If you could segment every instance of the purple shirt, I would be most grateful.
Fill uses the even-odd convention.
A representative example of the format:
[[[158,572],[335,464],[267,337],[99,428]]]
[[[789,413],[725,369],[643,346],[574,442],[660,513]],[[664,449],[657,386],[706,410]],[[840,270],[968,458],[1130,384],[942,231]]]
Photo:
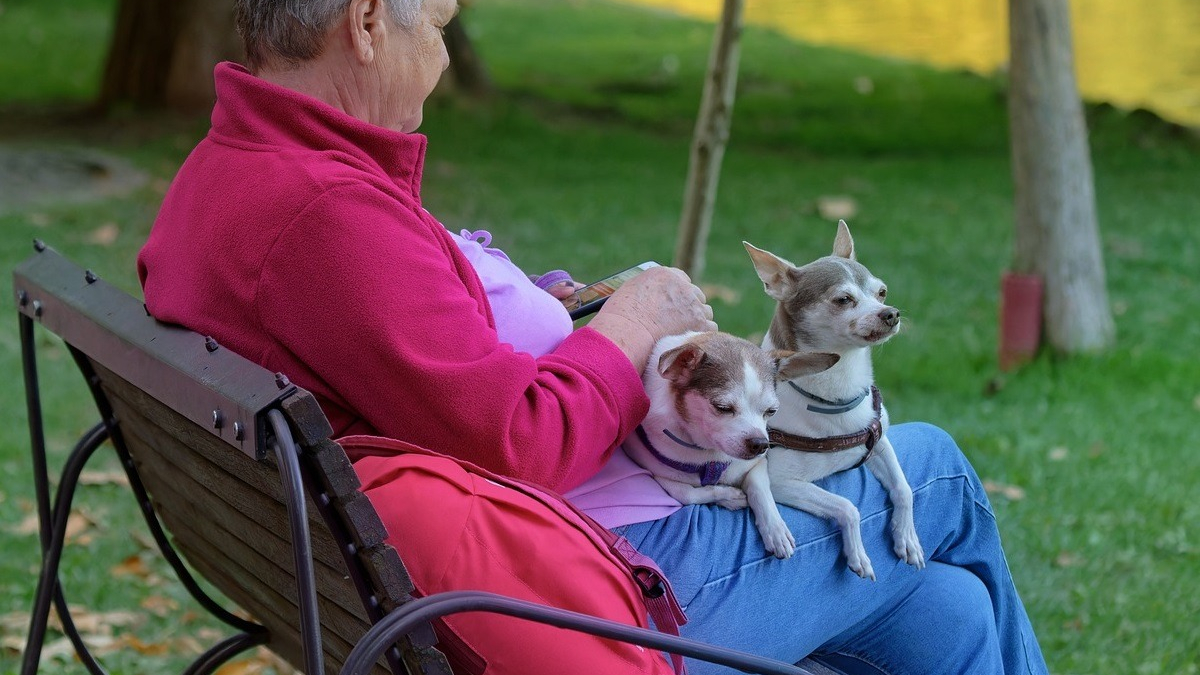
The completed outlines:
[[[511,344],[515,350],[538,357],[553,351],[572,331],[572,322],[561,302],[533,284],[527,275],[514,265],[502,250],[490,247],[491,234],[483,230],[472,232],[464,230],[459,234],[451,234],[460,249],[473,266],[483,285],[493,312],[497,333],[501,341]]]
[[[499,249],[490,247],[491,235],[485,231],[464,231],[452,236],[475,269],[485,289],[492,310],[500,340],[513,345],[514,349],[538,357],[553,350],[574,328],[560,301],[540,288]],[[600,471],[581,485],[563,494],[567,499],[602,525],[608,528],[664,518],[682,506],[662,488],[649,472],[635,463],[618,447]]]

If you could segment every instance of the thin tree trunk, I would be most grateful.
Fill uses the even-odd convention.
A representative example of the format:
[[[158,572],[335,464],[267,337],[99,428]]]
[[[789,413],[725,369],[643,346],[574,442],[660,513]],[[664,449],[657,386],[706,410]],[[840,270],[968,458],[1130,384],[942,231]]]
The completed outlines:
[[[1044,284],[1046,334],[1051,346],[1062,352],[1092,351],[1112,345],[1115,330],[1106,290],[1104,269],[1095,206],[1093,175],[1085,121],[1075,79],[1067,0],[1010,0],[1010,79],[1009,108],[1015,196],[1014,271],[1042,276]]]
[[[724,0],[722,15],[715,32],[702,99],[693,139],[676,250],[673,264],[686,272],[695,280],[699,280],[704,268],[706,243],[708,239],[724,151],[728,140],[736,89],[742,27],[743,0]]]

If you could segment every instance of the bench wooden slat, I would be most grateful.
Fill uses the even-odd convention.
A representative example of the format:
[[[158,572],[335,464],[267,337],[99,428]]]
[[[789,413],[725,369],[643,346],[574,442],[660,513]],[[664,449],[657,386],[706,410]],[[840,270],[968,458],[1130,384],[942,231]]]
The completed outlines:
[[[304,666],[291,529],[281,481],[269,443],[273,433],[267,413],[281,410],[301,451],[299,459],[307,485],[305,489],[325,667],[336,674],[352,648],[381,614],[412,599],[413,586],[397,552],[389,545],[382,521],[365,495],[345,451],[328,437],[333,432],[312,395],[223,347],[185,329],[156,322],[139,301],[76,266],[52,250],[39,245],[37,254],[18,265],[13,274],[20,312],[63,338],[77,357],[118,444],[127,452],[170,539],[196,571],[263,624],[268,634],[267,646],[299,668]],[[433,629],[427,624],[397,641],[403,663],[422,675],[452,675],[444,656],[435,648]],[[388,672],[379,663],[373,673]]]
[[[276,533],[264,528],[240,528],[229,523],[237,512],[226,505],[213,502],[205,503],[193,498],[196,492],[191,485],[181,486],[173,485],[176,473],[164,474],[161,467],[151,468],[143,464],[138,471],[149,490],[153,490],[159,503],[174,503],[175,507],[167,511],[160,511],[160,515],[177,542],[204,555],[219,555],[257,578],[259,583],[280,593],[287,603],[290,612],[296,611],[296,586],[293,574],[290,544]],[[366,623],[361,603],[353,587],[345,576],[342,566],[334,567],[319,561],[314,565],[320,598],[334,601],[343,610],[361,618]]]
[[[256,463],[247,456],[229,452],[200,429],[167,429],[155,421],[176,427],[195,426],[170,414],[170,410],[101,366],[97,366],[117,418],[126,422],[126,441],[162,520],[189,561],[233,600],[273,629],[272,624],[290,626],[298,613],[289,542],[280,534],[288,531],[286,507],[263,492],[277,489],[273,458]],[[335,652],[331,663],[341,663],[353,643],[370,627],[352,583],[344,577],[343,560],[310,498],[308,507],[325,634],[348,646]],[[396,551],[387,545],[359,549],[358,556],[368,562],[367,571],[386,611],[410,599],[413,588]],[[325,455],[338,454],[326,464],[342,470],[326,483],[353,486],[354,492],[334,504],[349,520],[364,519],[371,534],[357,537],[359,544],[385,537],[377,514],[367,498],[357,491],[357,476],[348,480],[344,470],[354,471],[340,446],[329,441]],[[294,644],[279,647],[280,655],[294,663],[302,663],[302,648],[290,631],[276,629],[273,633],[292,637]],[[236,568],[254,579],[253,584],[228,572]],[[207,522],[202,535],[188,524],[193,522]],[[210,560],[224,560],[224,565],[212,566]],[[191,444],[178,443],[179,436],[187,438]],[[202,494],[212,498],[206,502],[196,498]],[[268,569],[255,575],[247,569]],[[263,588],[271,588],[270,596],[262,595]],[[436,642],[430,634],[427,644]]]
[[[262,588],[230,573],[230,567],[223,565],[220,557],[192,551],[181,544],[179,549],[191,559],[195,559],[194,566],[204,577],[220,588],[237,589],[228,594],[256,620],[268,625],[286,625],[294,622],[295,609],[289,614],[279,614],[281,603],[265,600],[261,594]],[[322,645],[325,655],[327,673],[335,674],[362,632],[356,633],[352,643],[342,636],[345,631],[328,631],[332,617],[325,616],[325,606],[321,605],[323,626]],[[303,652],[298,633],[289,631],[273,632],[269,648],[294,665],[303,665]],[[372,671],[374,675],[384,675],[388,672],[385,665],[380,664]]]
[[[260,530],[273,538],[284,542],[289,533],[286,509],[281,503],[247,487],[252,481],[244,481],[245,477],[265,472],[268,468],[249,461],[237,472],[225,471],[206,456],[194,453],[184,446],[173,448],[172,452],[154,453],[150,449],[166,447],[162,442],[170,437],[160,428],[148,424],[129,427],[125,435],[140,471],[144,468],[169,477],[163,482],[186,481],[191,487],[187,492],[198,491],[204,495],[190,495],[195,503],[201,496],[237,520],[217,523],[229,528],[238,523],[244,529],[254,530],[244,540],[255,541]],[[314,516],[315,508],[310,508],[310,526],[313,530],[313,552],[315,560],[337,567],[344,566],[341,555],[332,539],[323,532],[325,526]],[[127,419],[137,418],[136,414],[117,403],[116,408]],[[167,503],[164,508],[188,508],[188,501],[181,504]]]

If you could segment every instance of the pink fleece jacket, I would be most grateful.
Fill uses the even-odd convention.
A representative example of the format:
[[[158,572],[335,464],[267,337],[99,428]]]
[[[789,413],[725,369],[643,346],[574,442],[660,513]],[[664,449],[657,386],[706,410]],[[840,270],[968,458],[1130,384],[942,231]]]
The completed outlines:
[[[338,434],[369,433],[398,438],[560,491],[576,486],[603,467],[614,445],[639,423],[649,407],[637,372],[614,343],[588,327],[575,331],[550,353],[536,358],[500,342],[482,283],[445,228],[422,208],[419,194],[426,140],[422,135],[397,133],[362,122],[316,100],[258,79],[239,66],[225,62],[216,68],[217,101],[209,134],[183,163],[137,262],[148,310],[160,320],[182,324],[293,380],[315,394]]]

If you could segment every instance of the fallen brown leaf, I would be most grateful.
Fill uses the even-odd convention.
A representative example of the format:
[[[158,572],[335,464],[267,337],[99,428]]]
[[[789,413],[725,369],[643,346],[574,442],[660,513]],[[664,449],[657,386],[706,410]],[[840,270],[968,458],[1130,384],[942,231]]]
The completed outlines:
[[[70,608],[72,618],[77,629],[82,635],[113,635],[113,628],[130,627],[135,627],[144,621],[144,615],[138,612],[128,611],[94,612],[84,608],[74,606]],[[61,632],[62,628],[56,616],[52,615],[52,626]]]
[[[215,628],[205,626],[197,629],[194,634],[199,640],[207,642],[214,642],[225,638],[226,636],[225,632]]]
[[[12,534],[25,536],[38,533],[39,527],[39,519],[37,513],[29,513],[20,521],[5,529]]]
[[[23,635],[29,631],[29,615],[28,611],[11,611],[7,614],[0,614],[0,635]]]
[[[1054,561],[1054,566],[1063,568],[1072,567],[1078,565],[1078,560],[1072,553],[1065,551],[1061,551],[1056,557]]]
[[[129,487],[129,479],[125,472],[117,470],[111,471],[82,471],[78,479],[81,485],[116,485],[125,487]]]
[[[817,198],[817,210],[819,215],[823,218],[830,220],[849,219],[854,217],[858,211],[858,206],[856,200],[851,197],[845,196],[836,196],[830,195]]]
[[[172,642],[154,642],[148,643],[143,641],[136,636],[128,633],[122,635],[114,642],[114,649],[122,649],[129,648],[141,654],[149,656],[161,656],[174,652]]]
[[[246,660],[236,661],[226,664],[217,670],[213,675],[256,675],[265,671],[266,665],[250,659]]]
[[[4,635],[0,637],[0,653],[17,655],[22,653],[25,647],[25,637],[13,635]]]
[[[135,554],[128,557],[110,569],[110,574],[115,577],[131,576],[143,579],[150,577],[152,572],[145,562],[139,554]]]
[[[158,547],[157,544],[149,534],[141,531],[137,531],[132,534],[133,541],[139,545],[142,549],[150,551],[158,551]]]
[[[101,225],[92,231],[87,238],[88,243],[104,246],[109,246],[116,242],[120,232],[120,229],[116,223],[110,222]]]
[[[63,661],[74,658],[75,650],[71,640],[65,637],[44,643],[41,652],[41,662]]]
[[[739,292],[729,287],[716,284],[701,284],[700,288],[709,300],[718,299],[730,305],[735,305],[740,302],[741,296]]]
[[[205,647],[195,637],[189,636],[184,636],[174,640],[176,653],[185,654],[199,654],[205,651]]]
[[[249,658],[229,663],[218,669],[214,675],[258,675],[272,669],[279,675],[300,675],[298,671],[281,658],[265,648],[259,647],[254,655]]]
[[[143,599],[139,606],[160,617],[164,617],[178,609],[179,605],[175,600],[161,595],[150,595]]]
[[[988,494],[999,494],[1012,501],[1018,501],[1025,498],[1025,493],[1024,489],[1018,486],[1004,484],[996,481],[984,480],[983,483],[985,489]]]
[[[95,525],[95,521],[88,515],[80,511],[72,510],[67,519],[66,528],[66,542],[82,545],[87,545],[93,538],[91,532],[92,527]]]

